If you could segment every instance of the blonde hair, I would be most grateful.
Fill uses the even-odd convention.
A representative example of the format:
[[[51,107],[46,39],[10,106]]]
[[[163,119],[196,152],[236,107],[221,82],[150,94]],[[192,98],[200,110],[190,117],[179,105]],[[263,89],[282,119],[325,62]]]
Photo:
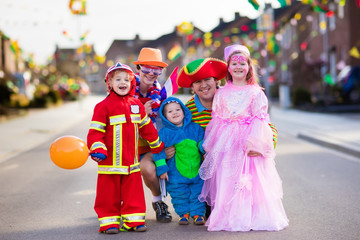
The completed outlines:
[[[246,79],[247,84],[254,85],[259,85],[259,80],[258,75],[256,69],[256,67],[251,58],[248,54],[242,51],[234,51],[233,54],[232,52],[228,58],[227,64],[229,67],[232,56],[239,53],[245,56],[247,60],[247,62],[249,66],[249,70],[247,74]],[[233,79],[228,69],[226,79],[232,81]]]

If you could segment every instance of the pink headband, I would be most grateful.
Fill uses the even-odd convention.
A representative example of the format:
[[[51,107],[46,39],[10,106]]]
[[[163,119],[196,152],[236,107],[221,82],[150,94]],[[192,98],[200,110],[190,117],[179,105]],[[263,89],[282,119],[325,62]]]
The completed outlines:
[[[229,57],[233,52],[238,51],[245,53],[250,56],[250,52],[248,48],[246,46],[242,45],[233,45],[226,47],[224,50],[224,57],[226,62],[227,62]]]
[[[243,61],[247,62],[247,60],[244,56],[240,55],[241,56],[237,55],[235,55],[231,57],[231,61],[234,61],[239,62]]]

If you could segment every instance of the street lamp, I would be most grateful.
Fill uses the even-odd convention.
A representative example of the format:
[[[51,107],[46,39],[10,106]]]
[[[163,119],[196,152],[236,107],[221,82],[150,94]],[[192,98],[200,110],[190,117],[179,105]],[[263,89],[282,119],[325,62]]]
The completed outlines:
[[[270,4],[265,4],[265,8],[263,13],[257,18],[257,30],[260,31],[265,31],[263,32],[272,31],[273,29],[273,23],[274,13],[273,9]],[[265,92],[268,98],[270,103],[271,98],[270,89],[269,78],[268,59],[267,44],[266,34],[264,34],[264,46],[266,54],[265,53],[264,60],[265,74],[264,78],[264,82]]]

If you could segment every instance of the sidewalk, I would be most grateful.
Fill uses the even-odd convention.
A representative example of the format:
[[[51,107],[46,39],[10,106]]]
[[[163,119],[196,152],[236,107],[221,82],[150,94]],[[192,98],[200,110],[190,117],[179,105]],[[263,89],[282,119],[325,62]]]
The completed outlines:
[[[31,111],[28,115],[0,123],[0,163],[9,159],[23,152],[39,145],[47,141],[68,128],[87,118],[90,119],[95,104],[105,97],[103,96],[88,96],[80,101],[68,103],[61,106],[48,109]],[[299,138],[355,156],[360,158],[360,113],[354,114],[331,114],[308,112],[291,109],[282,109],[276,105],[272,105],[270,111],[271,120],[277,128],[280,134],[289,134]],[[184,102],[191,96],[177,96]]]
[[[0,123],[0,163],[21,153],[37,146],[49,140],[58,134],[70,127],[87,118],[90,118],[95,104],[105,97],[103,96],[88,96],[83,99],[78,101],[63,104],[63,105],[47,109],[42,109],[30,110],[29,114],[22,117],[19,117]]]
[[[304,140],[317,144],[360,158],[360,113],[325,113],[309,112],[292,109],[284,109],[272,104],[270,112],[271,121],[275,124],[280,134],[290,134]]]

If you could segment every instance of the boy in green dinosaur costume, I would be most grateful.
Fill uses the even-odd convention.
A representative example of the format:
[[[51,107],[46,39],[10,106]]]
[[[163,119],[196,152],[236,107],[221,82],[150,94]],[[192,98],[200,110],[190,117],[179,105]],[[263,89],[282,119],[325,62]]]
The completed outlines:
[[[205,215],[205,204],[199,201],[198,197],[202,189],[203,181],[199,176],[198,172],[201,162],[202,141],[204,136],[204,131],[201,126],[191,121],[192,115],[189,109],[178,99],[173,97],[169,97],[161,104],[159,113],[164,126],[159,132],[159,137],[166,147],[175,146],[176,150],[176,155],[166,161],[165,150],[160,153],[153,156],[155,162],[157,174],[162,179],[166,179],[166,188],[172,199],[172,203],[176,212],[180,217],[179,224],[184,225],[189,223],[189,216],[193,218],[196,225],[203,225],[205,222],[204,213]]]

